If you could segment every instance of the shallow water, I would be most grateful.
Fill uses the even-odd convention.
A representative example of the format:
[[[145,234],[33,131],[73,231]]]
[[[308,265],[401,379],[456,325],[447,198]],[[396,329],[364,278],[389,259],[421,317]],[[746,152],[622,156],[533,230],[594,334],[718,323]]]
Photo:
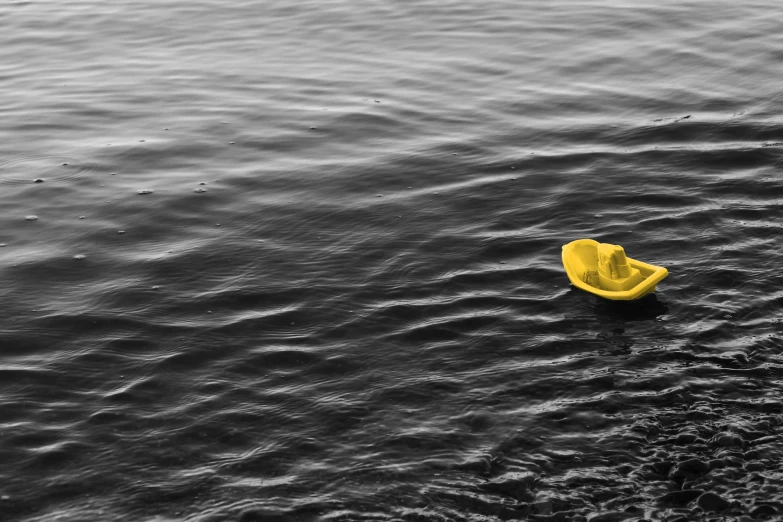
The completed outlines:
[[[778,270],[783,220],[783,123],[781,6],[762,4],[660,2],[647,8],[632,2],[434,2],[81,1],[77,2],[8,2],[0,6],[0,394],[0,514],[11,521],[504,520],[740,520],[774,518],[782,512],[783,277]],[[621,244],[631,256],[670,269],[655,295],[634,304],[605,302],[570,287],[560,261],[560,246],[581,236]]]

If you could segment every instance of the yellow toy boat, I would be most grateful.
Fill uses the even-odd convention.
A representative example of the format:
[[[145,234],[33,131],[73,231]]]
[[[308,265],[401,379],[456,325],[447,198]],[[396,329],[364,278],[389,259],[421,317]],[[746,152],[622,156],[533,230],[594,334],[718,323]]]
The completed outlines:
[[[562,247],[562,261],[569,279],[573,285],[580,289],[610,300],[634,300],[656,291],[656,284],[668,275],[668,269],[639,261],[626,257],[624,250],[621,246],[605,243],[599,243],[591,239],[578,239]]]

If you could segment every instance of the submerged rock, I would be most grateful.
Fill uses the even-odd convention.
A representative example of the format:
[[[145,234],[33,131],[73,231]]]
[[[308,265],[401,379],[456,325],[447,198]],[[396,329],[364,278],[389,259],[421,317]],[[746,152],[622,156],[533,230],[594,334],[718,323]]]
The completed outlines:
[[[588,522],[619,522],[629,520],[629,514],[626,512],[607,512],[595,516],[590,518]]]
[[[698,477],[707,473],[710,468],[709,464],[697,458],[692,458],[677,464],[670,473],[670,478],[681,478],[686,479]]]
[[[728,448],[735,447],[742,448],[744,445],[744,440],[739,436],[732,433],[723,432],[714,436],[711,441],[714,444],[720,447]]]
[[[674,443],[680,445],[687,445],[692,444],[698,441],[704,442],[694,433],[681,433],[675,439]]]
[[[535,495],[531,491],[531,485],[536,481],[536,475],[529,473],[518,473],[512,472],[503,475],[492,481],[481,484],[477,487],[483,491],[500,494],[513,498],[519,501],[529,502],[533,500]]]
[[[680,490],[670,492],[658,498],[656,502],[666,505],[683,505],[688,503],[702,495],[705,491],[701,490]]]
[[[697,502],[698,506],[706,511],[717,512],[727,509],[731,504],[721,496],[711,492],[707,492],[698,497]]]
[[[657,473],[665,476],[671,470],[674,465],[674,462],[668,461],[663,461],[657,462],[651,465],[652,469]]]
[[[773,516],[777,514],[777,510],[773,506],[766,504],[760,504],[752,509],[749,514],[755,518],[764,517],[769,517]]]

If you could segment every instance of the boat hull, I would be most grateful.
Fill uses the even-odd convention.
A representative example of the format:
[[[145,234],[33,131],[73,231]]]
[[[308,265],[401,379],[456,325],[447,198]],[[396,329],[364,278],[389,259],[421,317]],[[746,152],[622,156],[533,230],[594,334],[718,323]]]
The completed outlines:
[[[606,299],[628,301],[638,299],[656,291],[656,285],[669,274],[666,268],[642,262],[628,257],[627,261],[630,266],[638,270],[642,276],[641,282],[628,290],[615,291],[601,288],[595,276],[598,270],[598,242],[590,239],[580,239],[563,246],[562,251],[563,264],[569,279],[574,286],[580,289]]]

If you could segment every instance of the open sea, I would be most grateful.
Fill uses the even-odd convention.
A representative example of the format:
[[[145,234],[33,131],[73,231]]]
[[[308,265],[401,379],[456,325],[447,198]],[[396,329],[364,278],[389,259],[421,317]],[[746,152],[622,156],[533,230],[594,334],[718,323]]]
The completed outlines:
[[[783,28],[780,2],[584,0],[111,0],[4,0],[0,5],[0,522],[313,522],[678,521],[743,522],[783,519]],[[606,301],[571,287],[561,263],[561,246],[580,237],[621,244],[630,257],[669,268],[656,294],[632,303]]]

